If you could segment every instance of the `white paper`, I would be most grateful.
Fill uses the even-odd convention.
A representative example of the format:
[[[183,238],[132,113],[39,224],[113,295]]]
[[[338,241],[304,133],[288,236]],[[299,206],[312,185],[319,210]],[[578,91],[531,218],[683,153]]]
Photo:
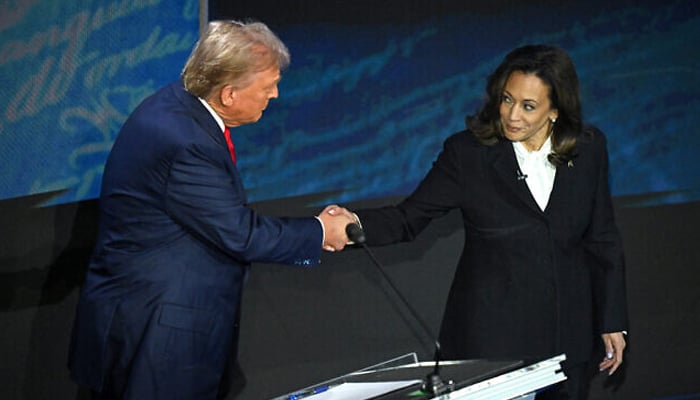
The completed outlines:
[[[354,400],[372,398],[422,382],[421,380],[407,380],[405,381],[375,382],[359,383],[351,382],[341,384],[337,386],[333,386],[327,391],[310,396],[304,399],[315,400]]]

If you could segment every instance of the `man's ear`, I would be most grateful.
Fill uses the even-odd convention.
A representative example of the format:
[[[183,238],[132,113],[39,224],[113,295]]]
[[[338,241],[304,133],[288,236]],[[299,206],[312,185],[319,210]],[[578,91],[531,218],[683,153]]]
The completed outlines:
[[[237,92],[232,85],[226,85],[221,88],[219,95],[219,99],[222,105],[227,106],[231,106],[235,101],[237,96]]]

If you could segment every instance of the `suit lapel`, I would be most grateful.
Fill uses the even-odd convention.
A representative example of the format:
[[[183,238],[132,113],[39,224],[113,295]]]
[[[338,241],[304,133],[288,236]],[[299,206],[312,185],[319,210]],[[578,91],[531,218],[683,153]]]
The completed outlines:
[[[230,170],[234,177],[234,183],[239,191],[242,195],[245,203],[247,203],[244,186],[237,167],[233,163],[229,156],[229,152],[225,137],[221,129],[214,118],[196,96],[193,95],[186,91],[180,80],[175,84],[174,92],[179,101],[190,111],[192,116],[208,135],[217,143],[222,147],[222,151],[225,151],[231,166]]]
[[[518,179],[518,167],[514,150],[511,143],[507,141],[502,141],[497,144],[489,148],[489,160],[495,174],[507,190],[512,193],[517,200],[539,215],[543,214],[531,193],[524,179]]]
[[[573,178],[573,168],[565,164],[557,166],[553,187],[546,210],[547,211],[551,210],[555,204],[558,204],[565,201],[566,195],[566,188],[572,188],[577,186],[572,182]]]

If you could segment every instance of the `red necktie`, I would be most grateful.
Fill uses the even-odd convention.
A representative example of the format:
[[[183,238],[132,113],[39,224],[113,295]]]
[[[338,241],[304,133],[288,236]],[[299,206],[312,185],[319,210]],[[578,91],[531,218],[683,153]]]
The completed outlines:
[[[230,131],[229,127],[227,126],[224,131],[224,135],[226,140],[233,163],[236,164],[235,148],[231,138]]]

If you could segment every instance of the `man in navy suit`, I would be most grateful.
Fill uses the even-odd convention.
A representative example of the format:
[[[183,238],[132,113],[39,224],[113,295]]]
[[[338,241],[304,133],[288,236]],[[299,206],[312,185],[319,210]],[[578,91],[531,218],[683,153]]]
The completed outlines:
[[[321,250],[341,250],[348,241],[344,227],[353,220],[343,215],[324,212],[314,218],[280,218],[261,215],[249,208],[236,161],[229,129],[258,121],[269,100],[277,97],[280,73],[289,63],[288,49],[263,23],[211,22],[183,68],[182,78],[144,100],[126,121],[115,142],[104,169],[100,201],[100,224],[97,242],[78,305],[69,360],[71,375],[78,384],[89,388],[97,399],[207,399],[224,398],[230,385],[230,372],[236,360],[238,322],[243,284],[251,261],[309,266],[318,264]]]

